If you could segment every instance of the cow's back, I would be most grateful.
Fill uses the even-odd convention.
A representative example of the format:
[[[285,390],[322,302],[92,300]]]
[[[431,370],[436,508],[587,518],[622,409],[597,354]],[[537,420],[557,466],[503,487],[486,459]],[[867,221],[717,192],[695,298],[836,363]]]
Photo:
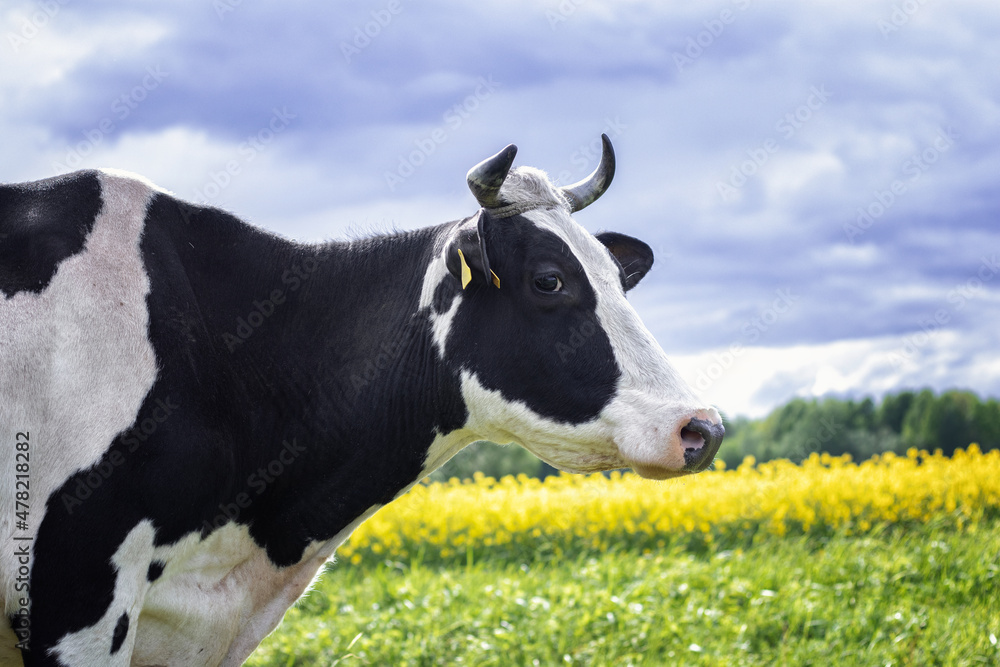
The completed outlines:
[[[131,425],[156,376],[155,357],[147,335],[148,318],[146,301],[149,285],[139,246],[147,205],[155,189],[144,180],[114,172],[87,171],[29,184],[0,185],[0,533],[4,544],[32,547],[45,512],[63,511],[56,498],[46,507],[50,495],[73,473],[97,463],[117,434]],[[0,550],[0,593],[7,615],[17,614],[30,595],[21,584],[22,567],[13,548]]]

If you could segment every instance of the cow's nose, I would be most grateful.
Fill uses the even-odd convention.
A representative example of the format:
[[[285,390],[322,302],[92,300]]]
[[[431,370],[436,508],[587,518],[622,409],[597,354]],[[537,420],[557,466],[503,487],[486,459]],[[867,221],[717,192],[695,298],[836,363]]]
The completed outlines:
[[[725,434],[725,429],[721,422],[717,423],[695,418],[690,420],[680,431],[681,439],[684,450],[684,471],[697,472],[703,471],[710,465],[719,449]]]

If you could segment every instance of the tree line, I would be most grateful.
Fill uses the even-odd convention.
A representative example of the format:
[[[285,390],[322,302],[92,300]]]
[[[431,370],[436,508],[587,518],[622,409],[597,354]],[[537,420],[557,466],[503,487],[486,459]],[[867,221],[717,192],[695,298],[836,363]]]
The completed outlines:
[[[937,394],[928,388],[920,391],[904,391],[887,395],[877,404],[871,397],[860,400],[830,398],[818,399],[797,398],[774,410],[765,418],[757,420],[738,418],[726,422],[727,434],[719,455],[729,467],[739,465],[746,456],[753,456],[759,462],[780,458],[800,462],[813,453],[850,454],[856,462],[884,452],[904,454],[910,447],[930,451],[940,449],[946,456],[975,442],[984,450],[1000,448],[1000,403],[995,399],[982,399],[971,391],[951,390]]]

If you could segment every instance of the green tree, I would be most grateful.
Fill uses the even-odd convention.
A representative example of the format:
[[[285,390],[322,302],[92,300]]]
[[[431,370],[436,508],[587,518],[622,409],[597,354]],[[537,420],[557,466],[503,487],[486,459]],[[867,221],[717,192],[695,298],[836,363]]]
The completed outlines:
[[[933,449],[935,442],[928,421],[930,413],[936,400],[933,392],[929,389],[924,389],[915,395],[912,402],[903,419],[901,431],[902,438],[907,447],[915,447],[919,449]]]
[[[548,468],[543,462],[525,449],[517,445],[503,446],[490,442],[482,441],[473,444],[463,450],[429,476],[432,481],[446,481],[451,478],[470,479],[476,471],[498,479],[506,475],[516,475],[522,473],[534,477],[542,477],[543,467]]]
[[[945,455],[951,455],[957,448],[965,448],[975,440],[975,417],[980,401],[976,395],[967,391],[950,390],[935,398],[930,390],[923,390],[918,396],[904,420],[903,439],[908,445],[930,450],[941,449]]]
[[[899,435],[902,431],[904,418],[913,404],[916,394],[911,391],[903,391],[897,394],[886,395],[878,409],[876,418],[877,424]]]
[[[1000,449],[1000,403],[995,399],[990,399],[981,403],[976,407],[973,419],[974,423],[973,434],[976,441],[984,451],[991,449]]]

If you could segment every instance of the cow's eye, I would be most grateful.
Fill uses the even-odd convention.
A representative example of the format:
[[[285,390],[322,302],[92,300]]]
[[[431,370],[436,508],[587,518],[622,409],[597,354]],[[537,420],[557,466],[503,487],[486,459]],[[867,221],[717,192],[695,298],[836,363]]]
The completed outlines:
[[[551,274],[542,276],[535,279],[535,286],[540,290],[546,292],[559,292],[562,288],[562,281],[558,275]]]

